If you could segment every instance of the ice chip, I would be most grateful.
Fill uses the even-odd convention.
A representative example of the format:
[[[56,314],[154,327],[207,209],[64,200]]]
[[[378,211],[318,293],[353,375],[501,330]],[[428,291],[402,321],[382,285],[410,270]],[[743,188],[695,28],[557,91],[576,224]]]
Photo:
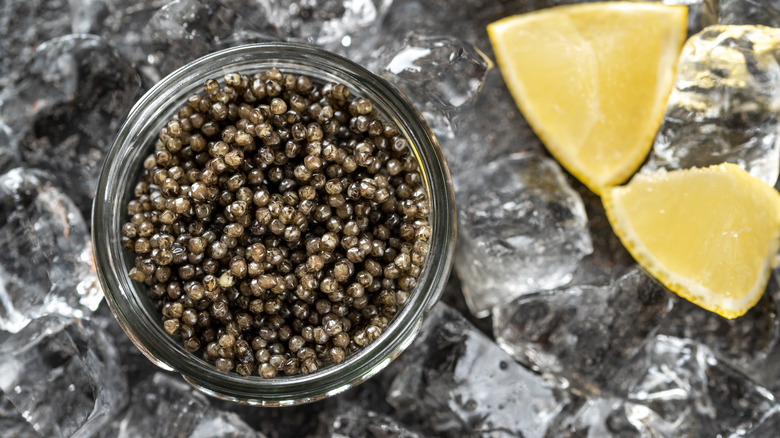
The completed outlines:
[[[646,345],[628,369],[634,377],[628,396],[629,400],[637,405],[628,414],[629,420],[638,427],[644,425],[655,431],[654,436],[723,436],[729,434],[743,436],[761,422],[765,416],[777,408],[777,403],[771,392],[751,381],[749,377],[720,362],[707,347],[692,341],[659,335]]]
[[[621,382],[615,381],[614,375],[638,350],[644,341],[658,329],[659,323],[672,308],[672,298],[663,287],[638,268],[634,268],[611,285],[598,287],[585,285],[568,287],[525,295],[497,308],[494,314],[494,335],[499,345],[518,361],[532,369],[567,381],[573,391],[587,395],[598,395],[603,392],[618,393]]]
[[[488,315],[493,306],[505,304],[518,296],[537,290],[554,288],[565,284],[570,280],[579,260],[594,250],[587,228],[587,218],[581,198],[569,185],[558,164],[548,158],[527,154],[513,156],[490,164],[474,171],[462,180],[458,195],[458,222],[459,232],[455,263],[469,307],[474,314],[480,317]]]
[[[396,409],[394,416],[407,424],[412,424],[425,429],[420,432],[440,434],[455,433],[461,436],[503,434],[510,436],[541,436],[566,399],[565,393],[559,394],[540,376],[515,363],[510,356],[474,327],[460,314],[440,302],[426,317],[419,336],[408,350],[393,365],[400,371],[393,381],[387,396],[387,402]]]
[[[780,47],[780,29],[757,26],[710,26],[688,40],[681,53],[675,86],[668,101],[665,117],[646,165],[642,167],[643,172],[665,169],[669,170],[694,167],[704,167],[725,162],[735,163],[753,175],[772,185],[777,181],[780,162],[780,143],[778,137],[780,110],[780,66],[777,59]]]
[[[73,203],[51,180],[44,172],[32,169],[16,168],[0,176],[0,249],[0,309],[0,329],[12,332],[18,332],[35,317],[53,313],[73,317],[83,317],[96,309],[102,298],[91,260],[91,244],[87,227],[79,211]]]
[[[113,142],[114,137],[140,90],[140,80],[135,70],[115,52],[104,39],[90,35],[71,35],[41,43],[25,68],[25,75],[0,92],[0,122],[9,126],[12,136],[17,139],[20,157],[27,166],[48,170],[58,178],[85,217],[89,216],[97,179],[105,154]]]
[[[0,345],[0,389],[15,407],[41,436],[52,437],[89,436],[95,434],[115,415],[119,413],[126,403],[127,382],[119,366],[116,351],[107,337],[88,320],[76,322],[65,320],[58,316],[50,316],[39,319],[8,339]]]

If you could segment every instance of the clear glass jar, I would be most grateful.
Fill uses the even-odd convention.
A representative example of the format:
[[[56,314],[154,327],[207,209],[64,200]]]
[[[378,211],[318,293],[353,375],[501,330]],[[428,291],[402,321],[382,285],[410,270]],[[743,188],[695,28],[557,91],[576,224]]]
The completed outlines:
[[[277,406],[306,403],[337,394],[367,379],[381,370],[410,345],[419,330],[424,315],[438,299],[444,287],[451,267],[456,231],[455,203],[450,175],[440,148],[422,117],[396,88],[357,64],[312,46],[288,43],[270,43],[240,46],[207,55],[170,74],[145,94],[132,109],[106,158],[99,180],[93,208],[92,224],[94,260],[107,302],[116,318],[133,343],[154,363],[163,369],[178,372],[191,384],[206,393],[224,399],[256,405]],[[406,137],[419,163],[431,206],[430,222],[432,230],[429,253],[414,292],[383,334],[375,341],[340,364],[327,366],[310,375],[282,376],[271,379],[221,372],[197,354],[189,353],[177,339],[167,334],[162,327],[161,316],[148,297],[145,286],[132,282],[127,275],[135,256],[120,245],[121,225],[127,220],[126,207],[142,169],[142,161],[152,149],[154,141],[160,130],[193,93],[201,93],[203,82],[209,78],[220,78],[230,71],[251,74],[273,67],[286,73],[305,74],[318,83],[339,82],[348,86],[352,95],[371,99],[385,121],[394,122]]]

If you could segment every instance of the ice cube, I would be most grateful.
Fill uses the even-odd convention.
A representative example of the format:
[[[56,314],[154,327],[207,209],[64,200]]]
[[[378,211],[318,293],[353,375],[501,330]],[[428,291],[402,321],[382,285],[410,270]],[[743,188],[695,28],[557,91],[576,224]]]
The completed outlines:
[[[629,421],[626,414],[627,410],[632,408],[632,404],[621,398],[613,397],[598,397],[594,398],[580,398],[574,401],[562,411],[544,435],[548,438],[593,438],[616,437],[654,436],[650,434],[643,434],[644,430],[633,425]]]
[[[390,438],[421,438],[425,436],[408,428],[391,417],[371,410],[363,406],[340,403],[336,412],[328,411],[321,415],[322,421],[328,425],[328,436],[335,437],[361,437]]]
[[[565,284],[570,280],[579,260],[594,250],[587,228],[587,218],[581,198],[569,185],[559,165],[549,158],[526,154],[512,156],[475,170],[462,180],[458,196],[458,219],[459,233],[455,264],[469,308],[478,317],[487,316],[493,306],[505,304],[516,297],[536,290],[553,288]]]
[[[771,437],[776,435],[778,430],[780,430],[780,407],[777,407],[763,417],[750,431],[742,436],[753,438],[758,438]],[[734,438],[739,435],[735,435],[730,436]]]
[[[166,0],[152,0],[141,2],[130,0],[93,0],[84,3],[93,3],[87,7],[96,12],[95,20],[92,24],[94,28],[90,33],[103,37],[125,59],[138,70],[144,80],[153,75],[147,61],[147,54],[142,46],[143,34],[146,25],[150,19],[160,8],[166,4]],[[144,88],[148,88],[157,81],[149,81],[144,84]]]
[[[719,22],[722,24],[734,25],[749,24],[754,24],[775,27],[780,27],[780,4],[773,0],[719,0]]]
[[[0,51],[3,55],[0,59],[0,90],[6,86],[24,70],[18,67],[35,52],[38,45],[48,40],[70,34],[78,34],[97,33],[100,27],[101,19],[106,12],[108,3],[117,4],[118,0],[82,0],[78,1],[60,0],[33,1],[21,0],[4,0],[0,9]]]
[[[158,10],[150,19],[142,33],[142,43],[148,54],[148,63],[157,68],[159,77],[151,78],[155,81],[176,69],[193,60],[208,53],[211,49],[212,40],[210,31],[206,30],[213,16],[210,12],[209,4],[195,0],[175,0],[168,3]]]
[[[0,123],[0,174],[4,173],[16,167],[21,166],[21,161],[15,139],[12,137],[11,130],[7,125]]]
[[[460,8],[440,8],[441,4],[437,4],[438,0],[394,0],[383,24],[382,32],[389,38],[396,41],[402,40],[410,31],[421,32],[430,35],[459,34],[455,32],[448,32],[447,26],[448,20],[452,17],[454,10],[463,8],[465,1],[461,3]]]
[[[398,371],[386,399],[396,410],[393,415],[405,424],[413,424],[428,435],[447,436],[497,436],[503,433],[509,436],[541,436],[567,399],[566,394],[555,390],[546,380],[518,364],[487,337],[466,321],[462,315],[439,302],[426,317],[420,335],[405,353],[391,365]]]
[[[462,291],[462,283],[455,271],[452,271],[439,300],[463,315],[478,329],[489,336],[492,336],[492,318],[478,318],[473,315],[469,309]]]
[[[236,414],[232,412],[220,411],[209,411],[196,425],[189,438],[265,438],[265,435],[255,430],[249,426]]]
[[[672,298],[663,287],[638,268],[634,268],[610,285],[598,287],[585,285],[568,287],[526,295],[498,308],[494,315],[494,335],[499,345],[519,362],[534,370],[566,380],[574,392],[589,395],[597,395],[603,392],[619,394],[624,383],[615,380],[614,375],[638,350],[644,341],[658,329],[659,323],[672,308]]]
[[[127,382],[119,367],[116,350],[106,336],[88,320],[74,321],[58,316],[48,316],[36,320],[20,332],[12,336],[0,345],[0,389],[15,407],[41,436],[52,437],[89,436],[95,433],[123,408],[126,402]]]
[[[58,178],[85,217],[89,217],[97,179],[105,153],[113,143],[114,137],[140,90],[140,80],[135,70],[115,52],[104,39],[90,35],[70,35],[42,43],[25,67],[25,75],[0,92],[0,122],[9,126],[13,137],[17,139],[20,156],[27,166],[46,169]]]
[[[585,257],[579,262],[569,285],[605,285],[613,281],[620,275],[636,264],[633,258],[616,235],[609,222],[600,197],[578,181],[572,181],[572,186],[580,195],[583,201],[588,219],[588,230],[592,240],[593,252]]]
[[[483,25],[471,23],[474,17],[486,8],[495,9],[495,4],[484,0],[463,0],[454,8],[438,0],[394,0],[390,8],[381,14],[385,18],[380,27],[376,22],[359,38],[350,38],[352,46],[338,51],[395,83],[410,97],[424,117],[441,144],[453,175],[459,174],[461,169],[472,169],[496,156],[527,149],[518,139],[517,120],[508,118],[520,114],[506,89],[492,88],[491,96],[482,100],[482,106],[472,111],[472,106],[478,104],[486,81],[500,79],[500,71],[491,68],[490,47]],[[496,143],[510,143],[509,148],[502,148]],[[469,125],[468,132],[460,129],[461,125]],[[501,127],[512,128],[505,132]],[[354,47],[359,42],[360,48]]]
[[[151,83],[157,82],[164,76],[187,63],[216,50],[244,43],[268,41],[277,39],[265,32],[270,26],[268,21],[269,17],[258,15],[255,9],[245,4],[235,4],[236,10],[229,7],[218,0],[173,0],[154,12],[140,33],[141,37],[140,46],[143,50],[140,70]],[[133,56],[140,56],[137,52]]]
[[[471,172],[493,161],[502,160],[515,153],[544,154],[544,146],[525,120],[508,91],[499,70],[496,68],[488,71],[483,89],[477,96],[473,107],[459,118],[456,133],[446,136],[437,135],[452,173],[456,191],[460,191],[461,179],[469,180]]]
[[[148,359],[143,354],[122,329],[111,312],[107,305],[102,305],[92,314],[90,318],[100,330],[108,336],[118,353],[120,365],[123,371],[127,376],[129,382],[136,382],[141,381],[160,369]]]
[[[157,436],[169,438],[222,438],[235,437],[264,438],[263,434],[256,431],[245,423],[237,414],[212,407],[208,399],[179,378],[162,372],[156,372],[132,387],[131,405],[119,422],[118,438],[128,438]]]
[[[687,41],[681,53],[675,86],[669,98],[665,116],[647,163],[641,170],[647,172],[663,168],[667,170],[705,166],[726,162],[738,164],[753,175],[773,186],[777,180],[780,161],[780,142],[778,138],[780,107],[780,65],[776,58],[780,40],[780,29],[752,26],[710,26]]]
[[[243,4],[243,8],[235,10],[246,11],[248,20],[266,20],[278,36],[288,40],[310,43],[334,50],[360,43],[360,39],[370,38],[387,12],[393,0],[348,0],[344,1],[328,0],[308,0],[304,1],[284,0],[277,1],[259,0],[252,0],[249,5]],[[234,0],[229,0],[227,4],[242,5]]]
[[[109,4],[114,2],[111,0],[82,0],[77,2],[72,0],[68,2],[70,10],[71,33],[78,34],[97,34],[100,30],[102,26],[102,22],[106,14],[109,13]]]
[[[71,33],[71,22],[69,14],[70,2],[66,0],[51,0],[44,2],[31,2],[27,0],[4,0],[0,9],[0,54],[0,90],[6,87],[15,79],[23,75],[23,69],[19,68],[19,64],[25,62],[35,51],[36,46],[49,39]]]
[[[140,382],[136,382],[132,389],[131,402],[120,423],[118,438],[125,438],[147,436],[182,437],[189,437],[196,427],[201,418],[205,416],[209,408],[208,399],[203,395],[194,391],[189,385],[182,380],[161,372],[157,372]]]
[[[466,43],[455,37],[427,36],[410,33],[402,40],[396,43],[382,46],[372,58],[371,65],[375,71],[405,92],[423,114],[437,136],[447,136],[456,122],[456,117],[465,109],[470,108],[478,92],[482,89],[487,73],[492,68],[492,61],[474,45]]]
[[[527,1],[496,2],[492,0],[462,0],[457,2],[457,7],[453,7],[449,0],[394,0],[385,20],[382,31],[387,37],[398,39],[411,31],[428,35],[451,35],[476,44],[485,49],[489,47],[485,26],[489,23],[512,14],[544,7],[539,0]],[[561,0],[552,0],[548,3],[561,3]],[[567,0],[571,2],[576,0]]]
[[[628,396],[629,401],[638,404],[628,414],[629,420],[637,426],[644,425],[655,431],[655,436],[722,436],[730,434],[743,436],[762,421],[766,415],[777,409],[777,403],[771,392],[753,382],[747,376],[720,362],[707,347],[692,341],[659,335],[649,342],[627,369],[634,377]]]
[[[0,430],[3,430],[3,438],[36,438],[40,436],[17,410],[6,396],[0,390]]]
[[[74,317],[83,317],[96,309],[103,297],[91,262],[91,244],[87,227],[79,211],[70,199],[55,186],[50,177],[42,171],[22,168],[16,168],[0,176],[0,274],[0,330],[15,332],[20,330],[34,318],[46,314],[54,313]]]
[[[693,340],[706,345],[718,359],[743,372],[760,384],[770,389],[780,389],[780,374],[775,357],[780,358],[780,322],[775,297],[780,297],[776,280],[771,280],[764,294],[758,304],[741,317],[733,319],[727,319],[699,307],[683,299],[675,297],[674,308],[662,323],[659,333]]]

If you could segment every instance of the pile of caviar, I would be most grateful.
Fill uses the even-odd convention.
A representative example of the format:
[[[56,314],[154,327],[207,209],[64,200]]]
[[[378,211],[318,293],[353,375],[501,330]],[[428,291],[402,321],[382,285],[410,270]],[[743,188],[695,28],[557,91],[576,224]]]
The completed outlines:
[[[149,296],[159,309],[165,332],[180,339],[187,350],[210,361],[221,371],[272,378],[278,375],[310,374],[329,364],[337,364],[378,338],[413,292],[428,252],[430,206],[415,157],[395,125],[381,120],[370,99],[352,97],[344,84],[328,83],[320,86],[310,79],[272,69],[249,76],[236,73],[225,74],[223,83],[211,78],[204,83],[204,94],[192,95],[160,132],[127,208],[129,221],[122,226],[122,246],[135,253],[135,264],[128,277],[147,286]]]

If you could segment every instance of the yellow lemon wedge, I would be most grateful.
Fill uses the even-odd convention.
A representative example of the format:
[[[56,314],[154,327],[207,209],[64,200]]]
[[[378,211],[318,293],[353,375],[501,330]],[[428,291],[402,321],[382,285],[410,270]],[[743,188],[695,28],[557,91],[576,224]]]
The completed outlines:
[[[566,169],[598,195],[606,188],[622,183],[633,174],[646,157],[664,115],[666,103],[674,81],[679,54],[686,37],[687,11],[685,7],[646,2],[610,2],[561,6],[505,18],[488,25],[487,29],[500,70],[513,97],[530,125],[552,154]]]
[[[772,187],[733,164],[728,163],[709,167],[636,175],[627,185],[606,190],[602,195],[603,204],[614,231],[631,254],[647,271],[678,295],[704,308],[727,318],[734,318],[742,315],[758,302],[766,286],[780,243],[780,194]]]

